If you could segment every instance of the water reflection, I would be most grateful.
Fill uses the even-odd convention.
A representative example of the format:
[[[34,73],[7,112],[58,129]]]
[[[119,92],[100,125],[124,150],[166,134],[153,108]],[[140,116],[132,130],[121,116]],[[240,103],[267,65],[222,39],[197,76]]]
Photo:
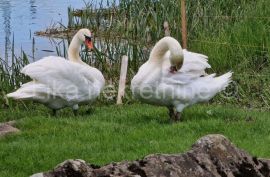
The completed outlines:
[[[100,0],[25,0],[27,1],[19,0],[0,0],[0,57],[7,60],[11,55],[12,39],[13,33],[15,38],[15,46],[14,51],[16,55],[20,55],[22,48],[26,54],[30,54],[32,58],[32,50],[33,32],[43,30],[51,26],[55,23],[60,22],[65,25],[67,25],[68,16],[67,9],[70,5],[74,8],[82,8],[89,2],[100,4],[101,2],[105,7],[108,1]],[[48,38],[35,37],[35,55],[36,59],[38,59],[48,55],[57,55],[56,47]],[[46,51],[55,51],[50,53]],[[58,40],[55,41],[59,42]]]
[[[15,38],[15,46],[14,51],[16,55],[20,55],[22,49],[28,54],[32,55],[32,50],[33,32],[43,30],[51,26],[52,23],[60,22],[65,25],[67,24],[67,9],[70,5],[75,8],[81,8],[85,6],[84,1],[82,0],[28,0],[24,1],[20,0],[0,0],[0,57],[3,58],[7,61],[11,57],[12,39],[13,33]],[[54,45],[46,38],[35,37],[35,55],[36,59],[41,58],[48,55],[57,55]],[[54,51],[54,53],[50,53],[44,52],[47,50]]]
[[[11,5],[9,1],[10,0],[2,0],[2,2],[0,2],[0,8],[2,12],[3,22],[4,28],[4,32],[5,46],[5,61],[8,62],[9,54],[10,49],[11,51],[11,39],[10,41],[11,35]]]
[[[31,19],[34,19],[32,20],[36,19],[37,7],[35,4],[36,1],[35,0],[31,0],[29,1],[30,7],[30,13]]]

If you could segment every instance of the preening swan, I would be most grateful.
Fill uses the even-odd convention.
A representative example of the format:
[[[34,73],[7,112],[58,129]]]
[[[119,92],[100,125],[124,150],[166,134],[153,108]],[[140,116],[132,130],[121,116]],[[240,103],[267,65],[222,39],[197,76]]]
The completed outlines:
[[[91,103],[98,97],[105,83],[102,73],[97,69],[88,65],[82,61],[79,54],[81,45],[83,42],[88,48],[92,49],[93,45],[91,37],[91,32],[87,29],[81,29],[75,35],[72,40],[68,50],[68,61],[64,58],[52,56],[46,57],[24,67],[20,72],[34,79],[32,81],[22,85],[18,90],[7,95],[9,97],[22,100],[31,100],[42,103],[52,109],[55,115],[57,109],[58,110],[65,107],[72,107],[75,113],[77,112],[79,103]]]
[[[180,120],[181,113],[184,108],[195,103],[200,102],[207,101],[213,97],[219,92],[225,89],[231,81],[232,71],[215,78],[215,74],[207,75],[204,70],[211,67],[208,63],[207,56],[201,54],[190,52],[182,48],[178,41],[171,37],[164,37],[155,45],[150,54],[149,60],[140,67],[138,72],[131,81],[131,89],[134,97],[144,102],[151,104],[166,106],[169,108],[169,112],[170,118],[174,121]]]

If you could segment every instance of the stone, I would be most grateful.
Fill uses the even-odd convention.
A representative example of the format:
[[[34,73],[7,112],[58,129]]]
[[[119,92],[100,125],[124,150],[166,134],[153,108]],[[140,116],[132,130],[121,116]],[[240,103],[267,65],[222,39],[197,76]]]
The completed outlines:
[[[126,161],[115,163],[114,162],[101,167],[95,165],[89,164],[82,160],[67,160],[59,165],[51,171],[34,175],[30,177],[270,177],[270,160],[264,159],[260,159],[251,156],[246,152],[238,148],[230,142],[227,138],[222,135],[216,135],[208,135],[200,139],[192,146],[191,150],[183,154],[155,154],[147,156],[141,160],[131,161]]]
[[[12,126],[16,125],[15,124],[15,121],[9,121],[11,122],[1,123],[0,126],[0,137],[2,137],[6,135],[11,133],[15,133],[19,132],[19,129],[18,129]]]

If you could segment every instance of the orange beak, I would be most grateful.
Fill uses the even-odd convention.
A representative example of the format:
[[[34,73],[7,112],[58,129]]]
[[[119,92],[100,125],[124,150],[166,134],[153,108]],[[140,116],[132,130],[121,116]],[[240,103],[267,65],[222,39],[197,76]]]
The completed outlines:
[[[85,45],[86,45],[88,49],[92,50],[94,48],[93,43],[91,40],[86,39],[85,41]]]

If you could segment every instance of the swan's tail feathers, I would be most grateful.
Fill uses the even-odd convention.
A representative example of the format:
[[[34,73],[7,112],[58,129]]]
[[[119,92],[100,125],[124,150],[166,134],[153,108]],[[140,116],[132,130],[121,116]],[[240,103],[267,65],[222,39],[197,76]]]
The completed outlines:
[[[200,82],[196,83],[197,84],[193,87],[198,89],[197,94],[197,99],[194,99],[194,103],[198,102],[202,102],[207,101],[214,97],[217,94],[222,91],[226,89],[226,88],[232,81],[232,72],[228,72],[228,73],[222,75],[218,77],[215,77],[215,74],[208,75],[203,77],[201,77]]]
[[[16,100],[25,100],[32,99],[34,95],[24,92],[19,89],[19,90],[16,91],[8,94],[7,95],[8,98],[12,98]]]
[[[48,88],[45,85],[36,83],[34,82],[30,82],[21,86],[17,91],[7,94],[7,97],[12,98],[16,100],[38,100],[44,97],[45,97],[48,92]]]
[[[218,87],[219,85],[220,90],[218,91],[222,91],[225,90],[228,85],[232,82],[232,77],[233,71],[232,73],[231,71],[227,73],[215,78],[215,82]]]

